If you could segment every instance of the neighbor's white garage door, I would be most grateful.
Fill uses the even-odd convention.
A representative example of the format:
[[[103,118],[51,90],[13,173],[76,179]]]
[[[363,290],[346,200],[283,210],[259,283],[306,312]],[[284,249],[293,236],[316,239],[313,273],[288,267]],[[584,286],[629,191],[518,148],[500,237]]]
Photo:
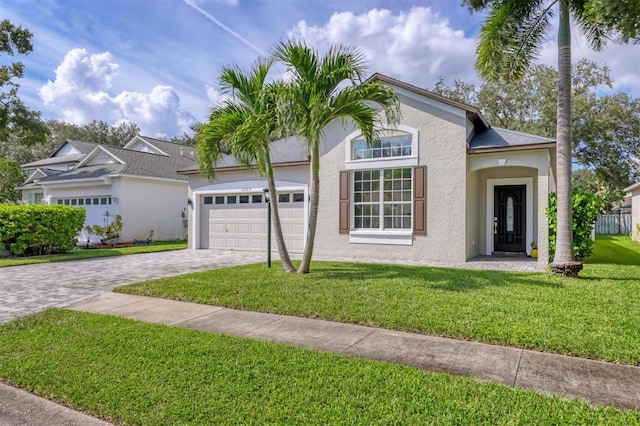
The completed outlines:
[[[235,194],[214,195],[201,197],[200,228],[200,248],[248,251],[265,251],[267,244],[266,240],[267,224],[267,207],[262,193],[239,193]],[[279,199],[278,205],[283,232],[288,250],[293,253],[301,253],[304,245],[304,193],[300,192],[278,193]],[[275,253],[276,248],[272,233],[272,246]]]

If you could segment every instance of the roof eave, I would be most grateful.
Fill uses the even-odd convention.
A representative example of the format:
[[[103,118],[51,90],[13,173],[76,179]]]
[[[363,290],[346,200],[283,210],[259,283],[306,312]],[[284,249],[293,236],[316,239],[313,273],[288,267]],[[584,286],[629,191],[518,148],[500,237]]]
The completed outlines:
[[[522,151],[526,150],[545,149],[555,149],[557,143],[553,142],[549,142],[545,143],[541,143],[524,145],[517,145],[494,147],[490,147],[468,148],[467,153],[469,154],[494,153],[499,152]]]
[[[302,161],[286,162],[274,163],[272,167],[285,167],[304,166],[308,166],[311,162],[308,160],[304,160]],[[247,167],[243,166],[228,166],[224,167],[218,167],[214,169],[217,171],[230,171],[247,170]],[[185,169],[181,170],[178,170],[177,173],[183,175],[192,175],[201,174],[200,170],[190,170]],[[255,169],[255,167],[251,167],[248,169]]]

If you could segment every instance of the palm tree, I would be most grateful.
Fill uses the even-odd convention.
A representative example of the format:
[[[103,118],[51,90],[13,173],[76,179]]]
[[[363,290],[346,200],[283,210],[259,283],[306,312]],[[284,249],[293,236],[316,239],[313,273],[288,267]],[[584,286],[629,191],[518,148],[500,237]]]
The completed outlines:
[[[291,78],[285,97],[287,101],[283,110],[288,112],[290,118],[286,121],[293,129],[293,133],[305,138],[309,151],[311,164],[310,175],[310,203],[307,233],[302,261],[297,273],[308,273],[312,257],[318,214],[320,179],[319,174],[320,167],[319,146],[324,128],[332,121],[338,119],[352,119],[370,144],[375,138],[380,109],[382,108],[388,123],[396,123],[399,115],[399,103],[396,93],[390,88],[378,82],[363,82],[363,74],[365,70],[364,55],[355,47],[333,46],[323,56],[303,42],[288,41],[277,44],[272,51],[273,57],[285,65]]]
[[[294,273],[295,269],[292,264],[284,241],[278,208],[278,202],[273,169],[270,156],[270,143],[280,138],[276,104],[278,96],[284,86],[278,82],[267,84],[266,78],[273,61],[259,59],[247,73],[236,66],[223,68],[220,78],[220,85],[224,93],[229,93],[233,96],[212,109],[208,122],[202,125],[196,135],[197,145],[197,158],[199,166],[208,178],[214,178],[215,166],[225,152],[229,152],[242,164],[249,168],[255,167],[266,178],[271,198],[272,220],[277,248],[285,271]]]
[[[608,37],[608,28],[598,25],[597,20],[591,19],[587,14],[584,0],[465,0],[466,4],[473,10],[489,8],[489,14],[482,29],[477,50],[476,68],[483,79],[490,81],[504,80],[511,81],[521,78],[537,55],[550,28],[555,6],[559,8],[558,53],[558,100],[556,137],[557,165],[557,236],[554,262],[551,266],[553,272],[575,277],[582,268],[582,264],[574,259],[572,236],[571,187],[571,49],[570,16],[572,16],[595,50],[600,50]]]

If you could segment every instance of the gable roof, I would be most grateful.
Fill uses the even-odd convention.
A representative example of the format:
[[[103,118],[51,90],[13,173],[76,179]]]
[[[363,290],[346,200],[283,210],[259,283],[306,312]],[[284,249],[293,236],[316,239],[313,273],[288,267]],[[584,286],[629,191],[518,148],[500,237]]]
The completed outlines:
[[[549,148],[555,146],[556,141],[553,139],[531,134],[501,128],[492,127],[480,133],[475,134],[468,145],[468,153],[493,152],[515,150],[543,148]]]
[[[73,162],[78,162],[77,167],[67,171],[43,169],[47,171],[35,183],[39,184],[80,179],[96,179],[102,177],[123,175],[187,181],[186,177],[178,174],[177,170],[186,168],[196,163],[191,154],[193,147],[176,144],[151,138],[141,137],[146,142],[154,145],[166,154],[158,154],[86,142],[69,140],[57,147],[53,155],[61,149],[66,143],[70,143],[83,152],[82,154],[76,154],[59,157],[54,157],[23,165],[27,166],[49,165]],[[114,162],[99,164],[91,164],[91,160],[97,157],[101,153],[105,153],[114,159]],[[25,181],[25,185],[32,182]]]
[[[422,96],[462,110],[467,113],[467,117],[473,124],[477,131],[481,132],[489,128],[490,126],[485,118],[477,107],[453,100],[424,89],[379,73],[375,73],[365,81],[377,81],[396,86]]]
[[[291,137],[273,142],[270,146],[271,161],[274,166],[305,164],[309,164],[307,147],[301,139],[297,137]],[[231,155],[224,154],[214,169],[219,170],[239,169],[246,167],[241,164]],[[191,166],[177,171],[182,174],[195,174],[199,173],[199,167],[195,164]]]

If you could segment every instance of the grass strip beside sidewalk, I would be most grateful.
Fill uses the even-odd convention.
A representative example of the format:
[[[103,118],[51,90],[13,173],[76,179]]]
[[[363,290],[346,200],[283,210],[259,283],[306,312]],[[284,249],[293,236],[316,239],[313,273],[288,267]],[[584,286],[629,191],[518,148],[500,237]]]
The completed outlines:
[[[147,425],[182,424],[539,424],[606,424],[639,425],[639,412],[602,408],[593,409],[586,403],[545,396],[529,391],[442,374],[425,373],[414,368],[346,357],[274,344],[138,322],[120,318],[55,309],[46,311],[0,326],[0,377],[6,381],[97,416],[124,424]]]
[[[143,282],[117,288],[118,292],[166,298],[247,310],[329,320],[397,330],[443,336],[636,365],[640,365],[640,335],[637,328],[640,323],[640,266],[624,265],[586,265],[580,279],[564,279],[545,273],[512,273],[496,271],[461,270],[392,265],[330,262],[314,262],[311,275],[285,274],[277,263],[271,270],[260,264],[221,269]]]

